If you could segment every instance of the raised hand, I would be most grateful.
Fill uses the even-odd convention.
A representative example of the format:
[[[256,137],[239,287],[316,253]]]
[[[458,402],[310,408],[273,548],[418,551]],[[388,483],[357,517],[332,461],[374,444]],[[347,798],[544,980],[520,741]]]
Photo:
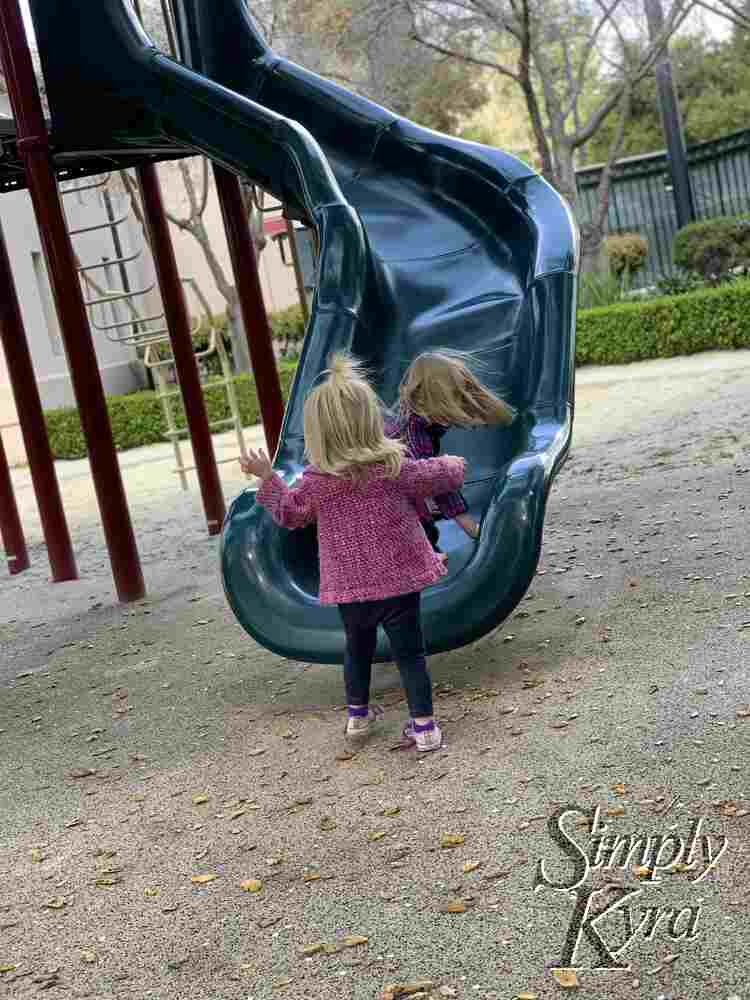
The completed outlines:
[[[265,452],[261,449],[255,450],[249,448],[247,458],[240,457],[239,461],[243,472],[247,475],[253,475],[264,481],[270,478],[273,474],[273,469],[270,461]]]

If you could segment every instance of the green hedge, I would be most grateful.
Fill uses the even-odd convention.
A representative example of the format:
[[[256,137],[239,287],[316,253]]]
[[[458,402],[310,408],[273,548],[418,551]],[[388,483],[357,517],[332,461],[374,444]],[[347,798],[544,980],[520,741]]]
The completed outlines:
[[[580,310],[577,319],[576,364],[614,364],[691,354],[706,350],[750,347],[750,280],[741,279],[719,287],[641,302],[620,303],[610,306]],[[154,392],[139,392],[122,396],[109,396],[107,402],[116,445],[120,451],[162,442],[165,429],[161,405]],[[76,409],[57,409],[45,413],[53,454],[58,459],[85,458],[86,449]],[[235,380],[243,423],[247,426],[259,422],[259,407],[254,382],[250,376],[240,374]],[[229,417],[225,391],[219,386],[205,391],[209,421]],[[286,401],[296,367],[295,361],[281,361],[279,367],[283,393]],[[186,425],[179,398],[174,397],[178,427]]]
[[[166,429],[161,404],[155,392],[145,391],[124,395],[106,397],[115,443],[118,450],[126,450],[165,441],[163,434]],[[76,459],[84,457],[87,453],[77,410],[72,408],[48,410],[45,415],[53,455],[58,459]],[[239,408],[245,427],[259,422],[260,412],[254,380],[248,374],[235,377]],[[208,417],[210,422],[230,416],[225,390],[220,386],[207,388],[205,395]],[[294,363],[282,361],[279,366],[280,377],[284,399],[287,398],[296,367]],[[185,427],[184,411],[179,397],[171,397],[178,427]]]
[[[577,321],[576,364],[614,364],[691,354],[706,350],[730,349],[750,346],[750,281],[742,279],[714,288],[641,302],[631,302],[579,311]]]

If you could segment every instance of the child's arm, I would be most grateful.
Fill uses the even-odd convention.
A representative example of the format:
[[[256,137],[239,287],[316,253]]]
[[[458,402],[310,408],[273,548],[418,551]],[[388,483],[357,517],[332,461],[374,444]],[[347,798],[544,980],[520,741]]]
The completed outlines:
[[[463,485],[465,473],[465,462],[463,458],[455,456],[445,456],[420,460],[404,460],[399,478],[403,484],[408,495],[416,499],[422,499],[458,490]]]
[[[270,462],[262,450],[258,452],[250,451],[248,460],[241,460],[241,467],[245,473],[258,476],[262,481],[255,500],[267,509],[277,524],[290,529],[301,528],[315,521],[317,517],[317,506],[313,479],[306,470],[299,485],[291,488],[278,476],[274,473]]]

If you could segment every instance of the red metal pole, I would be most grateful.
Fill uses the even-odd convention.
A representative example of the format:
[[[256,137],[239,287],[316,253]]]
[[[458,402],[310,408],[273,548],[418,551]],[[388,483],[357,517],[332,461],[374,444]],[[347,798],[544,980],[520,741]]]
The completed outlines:
[[[239,180],[235,175],[215,163],[213,170],[235,277],[236,286],[255,379],[263,424],[269,453],[273,456],[277,447],[283,418],[284,406],[270,328],[263,300],[256,251],[249,227]]]
[[[14,495],[12,482],[1,434],[0,435],[0,535],[2,539],[10,574],[15,575],[29,568],[28,554],[22,527]]]
[[[194,454],[195,464],[200,486],[209,534],[214,535],[220,532],[225,512],[223,494],[196,361],[190,334],[190,321],[165,212],[156,167],[150,163],[137,168],[143,200],[144,216],[149,230],[151,247],[158,276],[167,323]]]
[[[28,187],[34,208],[56,305],[71,378],[85,438],[115,584],[119,599],[124,602],[143,598],[145,590],[139,558],[116,452],[102,384],[75,262],[50,156],[49,141],[18,0],[0,0],[0,56],[16,123],[18,150],[24,165]]]
[[[0,226],[0,341],[3,347],[40,516],[54,583],[77,579],[77,568],[47,433],[46,425],[3,233]]]

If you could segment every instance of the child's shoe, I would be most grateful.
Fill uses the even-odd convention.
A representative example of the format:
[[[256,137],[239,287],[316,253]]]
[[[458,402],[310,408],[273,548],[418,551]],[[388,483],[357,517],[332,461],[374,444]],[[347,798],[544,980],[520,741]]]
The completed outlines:
[[[438,750],[443,746],[443,736],[439,725],[434,719],[421,725],[410,719],[403,728],[401,745],[405,750],[415,746],[418,752],[428,752]]]
[[[356,707],[348,706],[348,719],[345,732],[346,737],[350,739],[359,740],[366,738],[370,733],[374,725],[379,721],[383,714],[383,708],[378,705]]]

